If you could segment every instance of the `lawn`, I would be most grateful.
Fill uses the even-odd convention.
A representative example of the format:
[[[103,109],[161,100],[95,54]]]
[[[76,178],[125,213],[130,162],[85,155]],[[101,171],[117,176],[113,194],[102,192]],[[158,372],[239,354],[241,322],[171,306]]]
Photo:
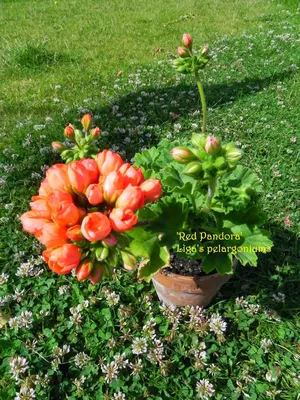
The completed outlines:
[[[185,0],[178,2],[171,0],[151,2],[121,0],[108,2],[92,0],[52,1],[2,0],[0,7],[0,189],[0,399],[15,399],[176,399],[214,398],[218,399],[299,399],[299,252],[298,243],[300,227],[299,197],[300,11],[297,1],[227,0],[197,1]],[[257,268],[238,267],[235,274],[206,311],[162,307],[152,285],[138,281],[134,273],[117,270],[113,279],[96,285],[78,281],[70,275],[55,276],[40,258],[42,246],[22,230],[19,216],[28,209],[31,196],[35,194],[47,168],[60,160],[50,145],[53,140],[63,140],[63,128],[70,122],[77,124],[84,113],[90,112],[102,131],[98,143],[100,148],[109,147],[131,161],[136,153],[157,145],[163,137],[171,140],[185,139],[201,128],[200,103],[195,83],[187,76],[177,74],[170,65],[183,32],[190,32],[199,47],[209,42],[211,59],[203,77],[208,106],[208,132],[227,141],[234,141],[244,150],[243,163],[256,171],[264,185],[265,193],[262,200],[269,219],[265,228],[270,230],[275,244],[271,253],[262,255]]]

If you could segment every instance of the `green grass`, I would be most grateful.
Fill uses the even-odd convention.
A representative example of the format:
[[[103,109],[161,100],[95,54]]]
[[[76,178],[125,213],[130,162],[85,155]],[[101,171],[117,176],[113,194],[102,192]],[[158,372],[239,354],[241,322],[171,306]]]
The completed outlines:
[[[183,32],[191,32],[196,45],[210,44],[212,58],[203,78],[208,106],[208,131],[227,141],[239,141],[244,151],[243,163],[253,168],[263,181],[265,189],[264,206],[270,218],[266,227],[271,231],[275,244],[271,254],[261,256],[258,268],[239,268],[209,309],[209,314],[219,312],[227,322],[226,342],[221,344],[211,335],[198,338],[206,341],[210,360],[222,369],[222,374],[209,378],[214,384],[218,398],[243,399],[237,382],[241,382],[252,399],[296,399],[299,346],[299,240],[300,223],[299,202],[300,82],[299,75],[300,11],[296,1],[160,1],[154,2],[130,1],[2,1],[0,5],[0,150],[1,191],[0,206],[0,272],[9,273],[9,282],[0,285],[0,299],[16,290],[26,290],[23,303],[12,301],[0,312],[14,316],[25,310],[33,311],[35,321],[32,329],[15,331],[7,326],[1,330],[0,355],[4,359],[1,365],[0,398],[7,399],[7,386],[10,398],[14,398],[14,384],[9,373],[8,356],[21,355],[30,360],[32,374],[50,372],[52,379],[50,386],[38,394],[46,398],[75,398],[75,388],[68,381],[84,374],[87,378],[86,399],[102,399],[101,388],[111,396],[121,387],[130,394],[126,398],[173,399],[195,398],[196,381],[207,377],[205,370],[195,371],[192,358],[186,354],[198,335],[188,333],[184,325],[180,325],[178,338],[168,344],[167,335],[170,328],[158,307],[158,302],[151,285],[137,285],[134,276],[124,276],[108,285],[120,294],[122,303],[132,306],[134,317],[127,322],[136,337],[141,330],[143,322],[151,311],[134,300],[152,292],[153,315],[157,320],[157,334],[165,344],[167,357],[172,363],[168,377],[162,377],[157,366],[145,362],[145,371],[137,382],[125,372],[113,386],[105,385],[97,360],[106,355],[110,361],[114,353],[106,346],[110,335],[118,337],[120,320],[115,311],[109,318],[105,301],[90,305],[77,338],[69,324],[69,309],[93,295],[99,296],[99,288],[76,282],[72,277],[56,277],[45,268],[43,279],[14,276],[18,266],[32,257],[37,257],[41,250],[31,238],[21,230],[18,216],[29,208],[30,196],[35,194],[46,167],[60,160],[50,147],[51,140],[63,140],[63,128],[68,122],[77,123],[84,112],[90,111],[103,132],[99,141],[100,146],[112,146],[130,161],[135,152],[156,144],[164,137],[171,139],[188,138],[193,130],[199,130],[201,119],[197,113],[200,104],[195,84],[188,78],[178,77],[169,65]],[[63,366],[58,374],[37,354],[28,350],[24,342],[42,337],[36,352],[48,360],[55,345],[71,344],[70,372]],[[86,351],[93,360],[84,372],[74,367],[73,356],[80,351]],[[234,298],[244,296],[251,304],[259,304],[261,312],[255,314],[236,307]],[[272,351],[263,355],[259,342],[265,338],[272,340]],[[64,283],[72,289],[70,294],[57,299],[57,290]],[[267,371],[276,369],[277,381],[269,382],[265,376]],[[42,319],[38,316],[41,308],[51,309],[50,316]],[[246,382],[245,370],[250,371],[257,382]],[[131,351],[129,343],[119,346],[115,352]],[[277,292],[285,294],[284,301],[276,300]],[[171,113],[179,114],[179,118],[173,121]],[[274,392],[267,398],[266,390]],[[287,217],[291,226],[283,222]],[[99,324],[103,327],[100,338]],[[118,78],[117,71],[124,71]]]

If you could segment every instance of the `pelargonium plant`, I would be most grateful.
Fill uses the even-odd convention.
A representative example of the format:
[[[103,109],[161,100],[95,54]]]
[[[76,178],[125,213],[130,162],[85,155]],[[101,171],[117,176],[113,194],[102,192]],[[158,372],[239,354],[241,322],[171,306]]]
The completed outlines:
[[[268,218],[262,210],[260,199],[263,193],[263,187],[257,175],[250,169],[239,164],[242,154],[241,150],[236,147],[235,143],[223,143],[221,138],[206,134],[207,109],[203,88],[198,71],[205,67],[209,59],[208,45],[199,52],[194,51],[192,39],[189,34],[184,34],[182,39],[183,45],[178,50],[180,58],[174,61],[174,66],[178,72],[192,74],[197,84],[202,106],[202,133],[193,132],[189,142],[170,142],[164,139],[159,146],[135,155],[135,165],[141,167],[146,178],[160,178],[165,192],[158,202],[139,211],[139,217],[148,221],[145,230],[149,232],[149,238],[156,231],[159,236],[161,246],[167,246],[177,257],[191,259],[199,261],[199,272],[207,273],[218,272],[222,274],[232,274],[234,256],[243,265],[257,266],[257,253],[271,251],[272,243],[268,232],[260,228]],[[144,269],[141,265],[140,276],[148,280],[159,270]]]
[[[111,276],[113,270],[118,264],[119,255],[123,262],[124,268],[129,269],[134,268],[136,261],[134,254],[128,247],[130,239],[125,234],[138,224],[137,210],[142,208],[148,203],[155,201],[161,196],[162,190],[160,181],[156,179],[145,180],[141,169],[124,162],[119,154],[106,149],[90,158],[83,158],[95,151],[95,147],[89,145],[100,130],[96,128],[88,133],[92,122],[90,114],[86,114],[81,121],[86,135],[85,139],[79,130],[74,130],[73,126],[68,125],[65,131],[65,136],[74,141],[74,148],[65,150],[62,144],[57,142],[52,146],[62,151],[62,156],[66,158],[67,164],[55,164],[46,171],[46,177],[40,185],[38,195],[34,196],[30,204],[31,210],[21,215],[21,220],[24,230],[34,235],[46,248],[42,253],[51,270],[59,274],[67,274],[76,269],[76,276],[79,281],[89,278],[91,282],[96,283],[103,277]]]

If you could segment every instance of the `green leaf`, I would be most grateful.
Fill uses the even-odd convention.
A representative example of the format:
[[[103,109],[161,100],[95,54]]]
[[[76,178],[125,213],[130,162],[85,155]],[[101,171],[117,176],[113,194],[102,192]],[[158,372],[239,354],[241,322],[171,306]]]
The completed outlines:
[[[132,238],[132,240],[129,245],[129,247],[132,252],[135,256],[139,256],[147,259],[150,258],[152,252],[155,245],[158,240],[158,239],[157,235],[154,235],[146,230],[142,227],[138,227],[131,230],[133,231],[128,232],[128,236]]]
[[[141,264],[139,268],[138,275],[140,279],[145,279],[148,283],[154,275],[162,268],[167,267],[170,263],[170,255],[167,248],[165,247],[160,247],[157,243],[151,254],[150,260],[146,260],[142,263]]]
[[[222,274],[231,274],[232,272],[232,253],[227,253],[217,252],[215,253],[211,253],[206,256],[202,261],[202,266],[203,270],[205,273],[209,273],[215,270],[219,273]]]
[[[161,245],[170,247],[177,241],[177,232],[182,231],[188,215],[187,199],[180,199],[173,197],[167,197],[169,198],[164,198],[157,202],[155,205],[154,211],[156,212],[157,216],[152,220],[148,229],[152,232],[157,234],[161,234]]]

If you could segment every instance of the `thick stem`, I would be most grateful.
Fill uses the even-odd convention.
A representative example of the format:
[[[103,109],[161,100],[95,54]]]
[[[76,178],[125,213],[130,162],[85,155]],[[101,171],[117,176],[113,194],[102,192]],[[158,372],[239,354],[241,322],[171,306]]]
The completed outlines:
[[[215,193],[217,182],[217,176],[211,178],[208,184],[208,192],[206,202],[206,206],[209,207],[213,198],[213,197]]]
[[[195,73],[195,77],[196,81],[200,96],[201,101],[203,118],[202,125],[202,133],[205,133],[206,131],[207,112],[207,109],[205,96],[203,87],[201,82],[200,79],[198,70],[196,68]]]

